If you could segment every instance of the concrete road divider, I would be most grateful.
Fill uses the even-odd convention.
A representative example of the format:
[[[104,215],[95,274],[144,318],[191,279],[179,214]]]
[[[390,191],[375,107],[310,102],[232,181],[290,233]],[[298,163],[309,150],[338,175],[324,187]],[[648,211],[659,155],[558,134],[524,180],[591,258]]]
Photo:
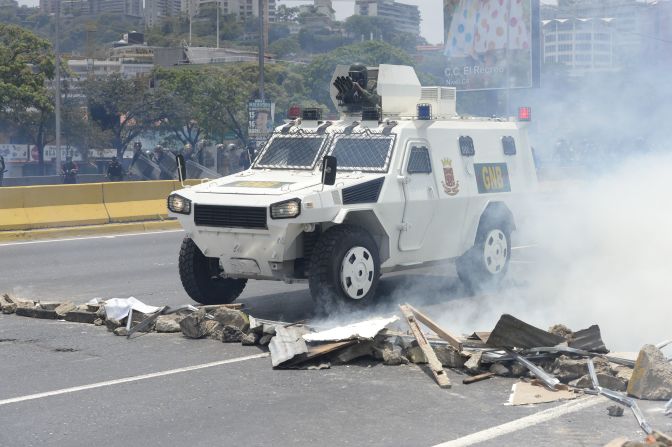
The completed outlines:
[[[128,222],[150,220],[159,220],[167,218],[167,211],[166,197],[176,188],[176,182],[168,180],[168,181],[132,182],[102,183],[103,201],[111,223]]]
[[[30,224],[24,206],[24,197],[23,192],[24,188],[18,187],[4,187],[0,189],[0,230],[21,230],[30,228]]]
[[[23,188],[24,208],[31,228],[43,228],[67,226],[103,224],[109,222],[109,216],[103,204],[102,183],[93,184],[63,185],[29,186]]]
[[[166,202],[167,196],[174,190],[183,188],[179,181],[157,181],[76,184],[78,185],[48,185],[0,188],[0,232],[5,231],[19,232],[29,230],[51,228],[87,226],[106,224],[164,220],[168,217]],[[198,184],[201,180],[187,180],[185,186]]]

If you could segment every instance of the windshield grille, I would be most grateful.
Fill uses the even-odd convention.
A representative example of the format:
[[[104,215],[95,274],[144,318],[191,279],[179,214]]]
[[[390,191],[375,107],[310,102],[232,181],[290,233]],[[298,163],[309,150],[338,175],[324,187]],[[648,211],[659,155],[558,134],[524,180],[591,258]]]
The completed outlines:
[[[394,141],[394,135],[386,135],[367,133],[360,134],[335,135],[330,155],[335,156],[338,161],[338,170],[355,170],[375,172],[386,172],[388,168]]]
[[[326,139],[325,135],[286,135],[278,134],[273,136],[269,143],[265,146],[254,167],[263,168],[307,169],[313,169]]]

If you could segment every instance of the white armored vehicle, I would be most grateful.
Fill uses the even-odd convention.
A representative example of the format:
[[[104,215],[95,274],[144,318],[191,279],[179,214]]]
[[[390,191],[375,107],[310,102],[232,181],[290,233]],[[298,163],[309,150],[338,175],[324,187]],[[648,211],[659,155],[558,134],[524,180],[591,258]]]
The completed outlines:
[[[511,247],[511,234],[516,228],[517,204],[522,196],[536,189],[537,180],[525,124],[508,119],[459,117],[456,113],[454,88],[421,86],[412,66],[379,65],[359,74],[339,65],[332,80],[331,95],[341,114],[339,121],[323,121],[316,110],[305,110],[304,116],[276,129],[248,170],[174,192],[167,198],[171,216],[177,217],[187,232],[179,256],[179,272],[186,291],[195,301],[206,304],[233,302],[242,292],[248,279],[309,282],[311,295],[320,303],[342,303],[359,307],[373,301],[381,274],[455,260],[459,277],[471,289],[499,282],[508,269]]]

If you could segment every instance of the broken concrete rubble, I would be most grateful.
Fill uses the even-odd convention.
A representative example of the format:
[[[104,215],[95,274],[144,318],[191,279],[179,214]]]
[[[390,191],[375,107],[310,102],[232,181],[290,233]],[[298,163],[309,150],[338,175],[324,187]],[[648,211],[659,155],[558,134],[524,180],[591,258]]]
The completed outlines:
[[[58,318],[63,319],[67,313],[68,313],[75,310],[77,306],[73,303],[73,302],[70,301],[62,303],[54,309],[55,313],[56,313]]]
[[[42,319],[57,319],[56,311],[43,309],[36,307],[17,307],[16,312],[15,310],[16,315],[21,316]]]
[[[207,320],[205,310],[199,310],[188,315],[182,319],[179,323],[182,333],[187,337],[196,339],[204,337],[208,333],[208,329],[203,325]]]
[[[555,324],[549,328],[548,332],[555,335],[562,337],[566,340],[569,341],[570,337],[573,331],[566,326],[562,324]]]
[[[163,333],[173,333],[181,331],[180,322],[183,318],[182,316],[174,315],[160,315],[156,320],[155,324],[155,328],[156,332]]]
[[[659,349],[652,345],[645,345],[640,351],[630,380],[628,384],[627,391],[629,395],[642,399],[653,400],[665,400],[672,399],[672,365],[668,362],[663,354]]]
[[[2,313],[5,314],[14,314],[17,308],[17,304],[12,302],[11,303],[7,303],[3,304],[2,309]]]
[[[624,410],[622,406],[617,405],[613,405],[606,408],[609,416],[614,417],[619,417],[623,416]]]
[[[213,320],[218,322],[224,327],[228,326],[236,328],[241,332],[247,332],[250,327],[249,317],[242,311],[220,306],[213,310],[211,313]]]
[[[507,367],[502,364],[497,363],[493,363],[490,368],[490,372],[498,376],[501,376],[506,377],[510,376],[511,372]]]
[[[244,335],[245,335],[241,329],[235,326],[229,325],[223,325],[221,329],[221,333],[220,340],[225,343],[231,343],[242,342]]]
[[[466,371],[472,374],[477,374],[480,370],[480,363],[482,352],[476,352],[472,353],[471,357],[464,363],[464,367]]]
[[[243,335],[242,339],[241,340],[242,345],[249,346],[256,345],[261,337],[260,335],[256,333],[250,332],[250,333]]]
[[[571,381],[576,380],[588,374],[588,363],[587,359],[581,358],[572,358],[562,354],[560,357],[556,358],[552,365],[551,373],[563,383],[568,383]],[[612,372],[608,362],[602,358],[596,357],[594,362],[597,372],[606,375],[611,375]]]
[[[609,374],[597,373],[598,384],[602,387],[617,391],[625,391],[627,387],[627,381],[621,378]],[[586,374],[580,378],[569,382],[569,385],[579,388],[592,388],[592,381],[590,375]]]
[[[98,317],[96,313],[93,313],[85,311],[74,310],[69,312],[65,314],[64,319],[70,322],[80,323],[93,324]]]

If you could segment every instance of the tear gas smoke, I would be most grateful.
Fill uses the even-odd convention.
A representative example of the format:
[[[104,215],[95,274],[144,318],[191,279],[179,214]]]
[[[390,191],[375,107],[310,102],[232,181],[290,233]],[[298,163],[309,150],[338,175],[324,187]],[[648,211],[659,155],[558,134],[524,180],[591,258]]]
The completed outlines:
[[[513,237],[514,245],[536,244],[533,248],[514,249],[509,273],[502,290],[485,295],[469,296],[449,269],[442,267],[424,274],[405,274],[382,280],[383,296],[375,309],[341,318],[338,323],[398,312],[397,303],[408,302],[418,307],[455,334],[491,330],[502,313],[508,313],[544,329],[555,323],[564,323],[575,331],[598,323],[607,347],[614,351],[638,351],[644,343],[656,343],[672,337],[672,211],[669,207],[671,193],[672,153],[668,135],[672,86],[663,84],[655,73],[630,71],[622,74],[606,73],[556,83],[550,78],[543,89],[517,94],[527,96],[515,102],[532,105],[535,117],[530,130],[531,140],[542,167],[542,193],[526,206],[526,220]],[[543,182],[549,170],[559,182]],[[564,148],[555,143],[563,139]]]

